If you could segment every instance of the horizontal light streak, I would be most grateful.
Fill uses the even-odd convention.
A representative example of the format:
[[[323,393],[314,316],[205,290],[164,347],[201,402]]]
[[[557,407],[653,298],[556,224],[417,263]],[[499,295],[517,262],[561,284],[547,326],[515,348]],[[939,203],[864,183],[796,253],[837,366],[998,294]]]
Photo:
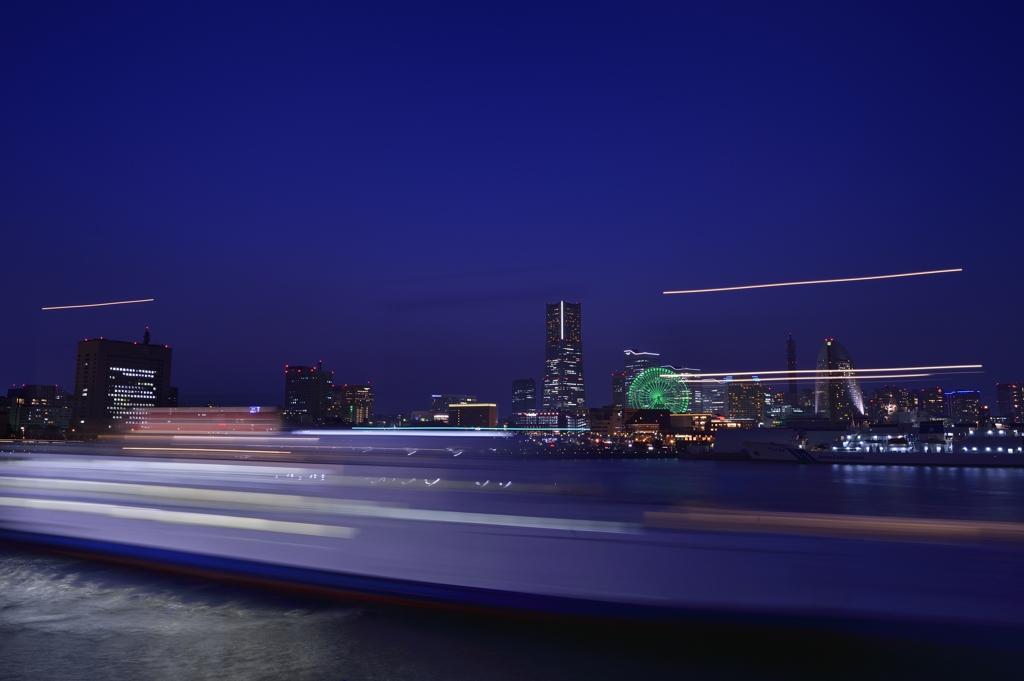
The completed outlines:
[[[290,454],[290,451],[280,450],[270,450],[262,449],[258,450],[246,449],[224,449],[202,448],[164,447],[121,447],[125,451],[154,451],[175,452],[180,451],[195,452],[218,453],[245,453],[268,454]]]
[[[35,510],[58,511],[92,514],[132,520],[143,520],[167,523],[259,531],[343,538],[355,538],[357,530],[346,527],[225,515],[166,510],[143,507],[125,506],[111,504],[31,498],[7,497],[0,496],[0,506],[17,507]]]
[[[891,380],[909,378],[921,378],[938,375],[933,373],[923,373],[859,376],[855,373],[848,373],[843,370],[834,370],[831,374],[823,373],[817,377],[822,379],[831,378],[853,378],[861,380],[875,380],[882,379]],[[756,377],[724,380],[709,378],[686,379],[680,378],[689,384],[700,383],[768,383],[773,382],[782,383],[789,382],[787,377],[772,377],[763,379]]]
[[[156,299],[151,298],[147,299],[117,301],[89,304],[88,304],[43,307],[42,310],[53,310],[70,309],[87,308],[120,305],[140,303],[152,302]]]
[[[689,290],[663,291],[664,295],[677,294],[688,294],[733,291],[779,287],[820,284],[866,281],[932,275],[936,274],[962,272],[962,268],[947,269],[862,277],[801,281],[714,288]]]
[[[767,533],[776,534],[807,534],[823,536],[862,536],[873,539],[895,537],[937,541],[960,540],[1001,540],[1024,541],[1024,523],[997,521],[958,520],[846,515],[706,509],[696,509],[691,511],[646,512],[644,516],[647,526],[664,529]]]
[[[968,365],[950,365],[880,368],[831,369],[785,370],[726,372],[696,372],[692,373],[680,372],[674,376],[681,378],[694,377],[758,376],[827,373],[831,371],[849,371],[856,373],[908,372],[982,369],[984,365],[976,364]]]
[[[452,427],[442,428],[390,427],[355,427],[350,430],[336,430],[296,431],[298,435],[343,436],[349,437],[364,436],[385,436],[389,435],[404,436],[441,437],[457,438],[484,437],[492,438],[509,437],[507,433],[503,434],[505,429],[495,428],[474,428],[464,430]]]
[[[256,492],[81,480],[22,478],[0,476],[0,487],[149,497],[164,502],[223,504],[286,508],[290,510],[354,517],[366,517],[405,521],[420,521],[581,532],[616,533],[636,533],[640,527],[631,523],[608,521],[540,517],[407,508],[395,506],[382,506],[372,502]],[[145,508],[92,504],[114,508],[131,508],[141,511],[154,510]],[[48,510],[80,510],[90,513],[89,509],[55,508]],[[11,497],[0,496],[0,506]],[[55,504],[75,504],[80,502],[53,502]],[[216,516],[220,518],[236,518],[233,516]],[[304,525],[304,523],[286,523],[293,525]],[[44,508],[37,505],[29,508]]]

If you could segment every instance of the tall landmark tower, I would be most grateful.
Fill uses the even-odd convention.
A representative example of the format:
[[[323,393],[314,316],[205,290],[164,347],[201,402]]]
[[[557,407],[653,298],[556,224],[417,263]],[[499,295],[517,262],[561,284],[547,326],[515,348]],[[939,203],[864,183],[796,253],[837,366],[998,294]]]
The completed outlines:
[[[828,417],[833,425],[848,424],[850,420],[864,414],[863,396],[856,375],[855,367],[848,351],[841,344],[830,338],[825,340],[818,354],[815,390],[815,410],[818,415]]]
[[[548,303],[546,307],[546,327],[545,370],[543,382],[542,404],[545,411],[586,408],[582,354],[581,327],[581,304],[562,301],[556,303]]]
[[[786,343],[787,369],[789,373],[788,390],[787,400],[790,405],[796,406],[798,401],[798,387],[796,369],[797,371],[796,356],[796,343],[791,333],[789,333],[789,337]]]

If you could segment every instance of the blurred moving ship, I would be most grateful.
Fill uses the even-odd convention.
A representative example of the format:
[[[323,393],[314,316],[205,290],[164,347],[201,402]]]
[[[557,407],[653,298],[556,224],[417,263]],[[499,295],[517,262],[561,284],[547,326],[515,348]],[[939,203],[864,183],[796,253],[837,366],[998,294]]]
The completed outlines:
[[[394,431],[210,436],[193,434],[89,444],[0,443],[0,537],[156,565],[380,599],[461,606],[610,616],[746,618],[772,616],[812,622],[843,620],[876,632],[901,622],[988,627],[1018,635],[1024,628],[1024,522],[888,517],[693,505],[693,485],[722,462],[656,463],[509,460],[497,454],[517,441],[499,434],[437,432],[409,435]]]

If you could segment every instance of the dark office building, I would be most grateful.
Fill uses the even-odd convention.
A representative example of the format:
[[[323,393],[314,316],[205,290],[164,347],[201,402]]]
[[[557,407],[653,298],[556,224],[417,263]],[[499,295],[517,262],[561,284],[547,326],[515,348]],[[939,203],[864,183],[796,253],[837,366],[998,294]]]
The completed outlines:
[[[1015,418],[1019,420],[1024,416],[1024,386],[1020,383],[996,383],[997,403],[1000,416]]]
[[[322,362],[314,366],[286,366],[285,399],[285,418],[293,423],[306,424],[320,424],[327,420],[331,403],[332,393],[333,371],[323,371]]]
[[[946,417],[948,414],[943,390],[939,387],[934,388],[927,388],[920,391],[918,402],[919,410],[933,415],[937,417]]]
[[[64,389],[54,385],[23,385],[22,387],[8,389],[7,399],[8,411],[8,423],[14,432],[30,437],[58,436],[70,429],[72,417],[72,399]]]
[[[537,403],[536,400],[536,381],[532,378],[514,380],[512,386],[512,413],[521,413],[536,410]]]
[[[101,338],[78,342],[72,430],[92,434],[111,431],[130,420],[130,413],[134,408],[171,407],[172,389],[170,384],[172,349],[165,345],[149,344],[148,328],[142,343],[109,340]]]
[[[356,385],[343,384],[332,386],[332,399],[328,412],[330,420],[357,425],[367,425],[374,415],[374,395],[372,386],[368,384]]]
[[[448,425],[456,427],[485,428],[493,428],[497,426],[497,405],[493,403],[454,403],[449,406],[449,412]]]
[[[978,424],[980,419],[981,402],[979,391],[967,390],[969,391],[951,391],[944,394],[947,412],[947,416],[956,424]]]
[[[621,409],[625,408],[627,392],[626,387],[626,371],[612,372],[612,399],[611,406],[617,408]]]
[[[581,334],[581,304],[562,301],[558,303],[549,303],[546,307],[546,336],[545,369],[542,401],[544,410],[586,409]]]

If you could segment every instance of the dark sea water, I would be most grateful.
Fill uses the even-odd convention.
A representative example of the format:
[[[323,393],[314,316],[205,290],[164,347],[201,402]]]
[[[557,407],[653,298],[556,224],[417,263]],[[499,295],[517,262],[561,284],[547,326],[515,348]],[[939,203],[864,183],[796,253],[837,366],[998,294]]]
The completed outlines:
[[[1024,657],[1007,652],[784,627],[690,623],[676,625],[509,618],[303,597],[210,580],[183,577],[85,559],[48,554],[28,548],[0,545],[0,678],[7,680],[78,679],[346,679],[355,680],[418,679],[871,679],[939,678],[1024,679]]]

